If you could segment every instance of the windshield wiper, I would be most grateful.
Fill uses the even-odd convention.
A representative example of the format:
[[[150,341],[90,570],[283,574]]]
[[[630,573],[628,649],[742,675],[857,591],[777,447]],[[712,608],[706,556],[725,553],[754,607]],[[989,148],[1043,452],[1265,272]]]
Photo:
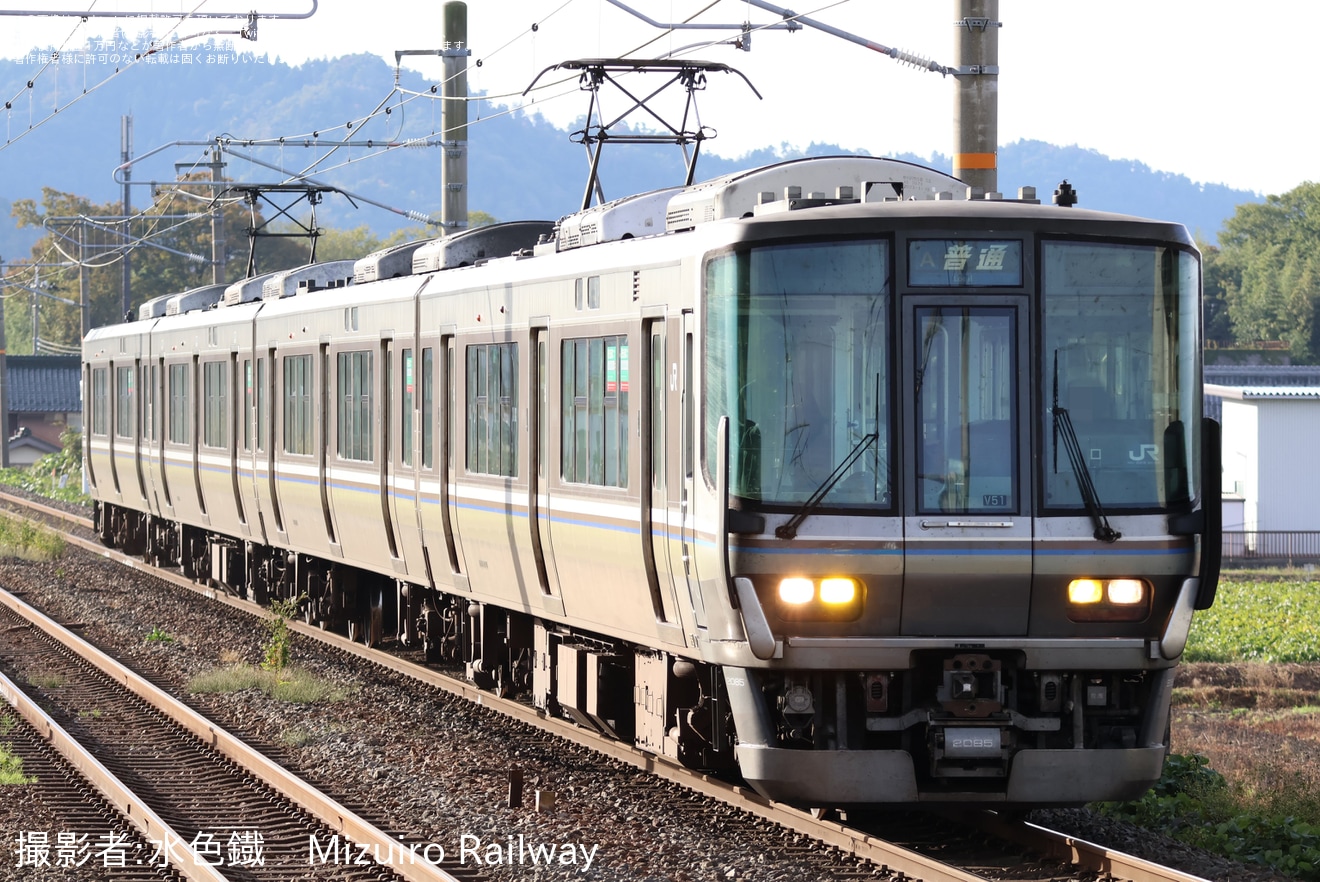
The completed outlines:
[[[1102,507],[1068,411],[1058,404],[1058,375],[1056,350],[1055,357],[1054,386],[1054,403],[1051,409],[1055,431],[1056,451],[1058,439],[1062,435],[1063,444],[1077,482],[1084,504],[1095,525],[1094,538],[1107,543],[1113,543],[1122,536],[1112,528]]]
[[[862,454],[868,445],[878,440],[878,432],[872,432],[863,437],[854,447],[845,458],[828,476],[789,520],[775,529],[775,535],[783,540],[796,538],[798,526],[818,507],[824,498]]]

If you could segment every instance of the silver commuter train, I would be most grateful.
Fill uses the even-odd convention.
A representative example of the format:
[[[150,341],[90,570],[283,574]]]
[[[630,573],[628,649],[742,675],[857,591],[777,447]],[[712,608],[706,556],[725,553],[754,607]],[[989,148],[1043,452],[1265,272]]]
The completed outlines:
[[[1041,805],[1136,797],[1158,778],[1167,749],[1170,691],[1194,611],[1212,604],[1218,575],[1218,425],[1202,418],[1200,256],[1183,226],[1022,200],[970,199],[958,180],[908,163],[864,157],[802,159],[596,207],[559,221],[502,224],[370,256],[191,291],[142,306],[139,320],[92,331],[85,340],[86,464],[102,541],[256,599],[305,596],[305,617],[369,642],[393,639],[464,666],[471,679],[690,766],[737,772],[766,797],[815,807],[933,802]]]

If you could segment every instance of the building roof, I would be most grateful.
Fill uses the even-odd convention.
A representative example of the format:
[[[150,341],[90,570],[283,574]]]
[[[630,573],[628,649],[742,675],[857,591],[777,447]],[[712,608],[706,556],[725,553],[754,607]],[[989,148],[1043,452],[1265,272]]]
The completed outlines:
[[[1264,399],[1282,399],[1315,400],[1320,399],[1320,386],[1226,386],[1214,384],[1205,384],[1204,389],[1206,396],[1214,396],[1225,399],[1243,400]]]
[[[10,451],[20,448],[27,447],[32,448],[42,454],[56,453],[61,448],[45,441],[33,435],[28,427],[24,427],[8,440]]]
[[[80,390],[80,356],[6,356],[8,406],[10,413],[79,413],[82,409]]]

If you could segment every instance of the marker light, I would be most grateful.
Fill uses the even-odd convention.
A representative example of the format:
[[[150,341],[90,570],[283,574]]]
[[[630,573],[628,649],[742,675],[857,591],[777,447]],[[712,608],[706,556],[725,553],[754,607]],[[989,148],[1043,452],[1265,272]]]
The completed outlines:
[[[813,582],[809,579],[797,577],[790,577],[782,580],[779,585],[779,597],[782,602],[792,605],[801,605],[811,602],[815,596],[815,588]]]
[[[853,579],[837,577],[822,579],[820,583],[820,599],[824,604],[839,605],[851,603],[857,596],[857,585]]]
[[[1102,584],[1098,580],[1090,579],[1077,579],[1070,582],[1068,586],[1068,594],[1069,602],[1075,604],[1092,604],[1097,603],[1103,599],[1104,593]]]

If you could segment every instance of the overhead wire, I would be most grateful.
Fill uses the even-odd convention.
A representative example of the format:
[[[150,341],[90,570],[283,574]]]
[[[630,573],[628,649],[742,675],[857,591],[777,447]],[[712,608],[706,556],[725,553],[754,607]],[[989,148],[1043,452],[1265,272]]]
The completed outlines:
[[[126,71],[137,65],[144,59],[155,54],[165,47],[165,42],[153,40],[153,45],[143,52],[136,53],[133,58],[122,66],[116,66],[113,73],[89,88],[85,85],[80,93],[63,106],[55,106],[48,115],[34,124],[30,118],[28,127],[14,137],[7,129],[5,142],[0,147],[1,152],[48,123],[60,113],[94,93]],[[28,92],[30,108],[36,83],[52,64],[56,64],[65,47],[77,32],[87,24],[87,19],[80,19],[59,49],[54,52],[34,77],[27,81],[26,86],[5,103],[7,118],[12,118],[12,107],[24,91]],[[210,0],[199,0],[189,12],[183,14],[165,32],[166,39]],[[208,35],[211,31],[181,39],[177,38],[169,45],[178,45],[185,40]],[[97,0],[93,0],[87,11],[95,8]],[[58,90],[58,76],[55,84]]]
[[[404,108],[414,100],[441,98],[437,94],[448,79],[435,82],[427,91],[421,92],[394,86],[371,112],[358,119],[350,120],[345,126],[350,130],[360,130],[374,120],[384,109],[386,116],[391,115],[394,111],[386,106],[392,97],[400,96],[396,106],[401,115],[397,132],[402,133]],[[313,172],[320,174],[340,169],[356,163],[376,158],[404,147],[415,146],[428,139],[410,139],[398,144],[396,137],[379,148],[360,156],[352,157],[333,166],[322,167],[322,163],[341,149],[343,145],[334,146],[325,154],[307,165],[299,172],[283,171],[287,176],[286,183],[301,180]],[[493,51],[477,60],[477,68],[483,66],[484,62],[498,56],[521,40],[538,34],[541,26],[576,1],[565,0],[561,4],[537,22],[507,40]],[[136,215],[134,219],[145,217],[155,218],[147,235],[141,238],[145,241],[170,232],[205,215],[161,228],[158,214],[147,215],[145,211]],[[276,140],[292,146],[299,140],[305,140],[310,137],[319,138],[321,132],[331,130],[335,127],[322,127],[297,135],[286,135],[264,140]],[[673,34],[676,29],[668,28],[654,37],[617,56],[628,57]],[[716,39],[695,44],[675,51],[685,55],[729,42],[727,39]],[[467,124],[471,126],[525,110],[527,105],[515,105]],[[75,101],[96,90],[125,70],[139,62],[144,55],[140,54],[124,68],[117,68],[114,74],[82,93]],[[575,75],[537,86],[531,91],[542,92],[570,82],[576,83],[579,78]],[[507,97],[518,97],[524,93],[506,93],[494,95],[465,96],[459,100],[478,102]],[[107,262],[86,264],[94,268],[111,265],[122,258],[127,246],[120,246],[114,250],[114,256]],[[205,4],[208,0],[201,0],[192,11],[179,18],[166,34],[178,29],[188,18]],[[821,5],[810,12],[798,15],[814,15],[822,11],[842,5],[849,0],[836,0]],[[689,23],[718,4],[721,0],[714,0],[684,19],[684,23]],[[577,93],[581,90],[575,86],[552,95],[544,96],[543,101],[556,99]],[[182,193],[191,196],[178,188],[170,188],[170,203]],[[59,109],[36,125],[31,126],[20,137],[49,121]],[[85,23],[80,22],[65,40],[65,46]],[[779,22],[748,28],[753,32],[769,27]],[[225,137],[241,144],[255,139]],[[61,255],[73,259],[62,249],[57,249]],[[17,139],[13,139],[0,146],[1,150]],[[236,198],[225,202],[238,201]]]

